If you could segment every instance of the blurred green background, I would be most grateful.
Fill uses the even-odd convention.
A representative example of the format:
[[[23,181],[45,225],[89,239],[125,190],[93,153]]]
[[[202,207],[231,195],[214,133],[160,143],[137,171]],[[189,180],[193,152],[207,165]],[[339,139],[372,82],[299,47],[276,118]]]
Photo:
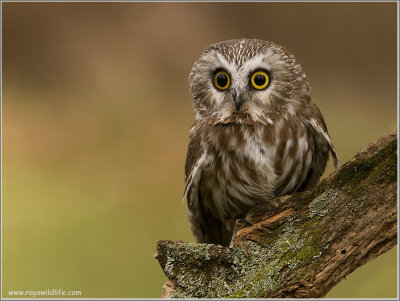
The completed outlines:
[[[183,172],[189,130],[194,117],[187,80],[193,62],[208,45],[217,41],[243,37],[270,40],[285,46],[293,52],[308,74],[314,101],[322,111],[341,160],[345,162],[364,146],[396,127],[396,87],[397,83],[396,38],[396,3],[2,3],[3,63],[2,257],[2,296],[8,297],[7,290],[35,290],[51,288],[82,291],[82,297],[160,297],[162,286],[166,279],[154,257],[157,241],[163,239],[177,239],[193,241],[186,218],[186,205],[181,203],[184,185]],[[396,250],[393,249],[350,275],[329,293],[327,297],[396,297]],[[325,176],[333,171],[333,165],[329,163]]]

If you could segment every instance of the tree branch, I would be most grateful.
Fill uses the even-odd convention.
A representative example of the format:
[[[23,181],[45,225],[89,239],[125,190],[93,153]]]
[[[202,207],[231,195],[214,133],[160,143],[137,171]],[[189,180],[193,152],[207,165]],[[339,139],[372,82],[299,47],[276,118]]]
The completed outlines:
[[[314,190],[281,197],[251,209],[246,217],[253,225],[236,225],[238,229],[230,247],[208,244],[188,243],[177,241],[159,241],[157,248],[157,259],[169,280],[163,288],[163,297],[190,298],[215,298],[226,297],[247,298],[322,297],[343,278],[357,268],[395,246],[397,238],[397,128],[358,153],[338,170],[325,179]]]

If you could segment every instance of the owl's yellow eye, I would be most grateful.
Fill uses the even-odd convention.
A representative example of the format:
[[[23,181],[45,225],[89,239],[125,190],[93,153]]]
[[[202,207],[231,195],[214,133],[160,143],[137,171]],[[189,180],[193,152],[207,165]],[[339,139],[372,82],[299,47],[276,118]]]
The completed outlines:
[[[230,85],[230,78],[227,72],[223,70],[221,70],[217,72],[216,73],[214,76],[214,85],[217,89],[222,90],[226,90]]]
[[[264,71],[260,71],[262,70],[258,71],[257,71],[252,74],[250,81],[253,87],[259,90],[261,90],[267,87],[269,83],[269,78],[268,74]]]

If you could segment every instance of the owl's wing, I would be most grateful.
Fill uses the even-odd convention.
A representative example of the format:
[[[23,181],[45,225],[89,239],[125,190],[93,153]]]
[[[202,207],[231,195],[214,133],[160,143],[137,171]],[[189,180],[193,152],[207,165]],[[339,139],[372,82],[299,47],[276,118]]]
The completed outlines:
[[[201,174],[201,170],[206,159],[206,154],[202,148],[200,142],[200,138],[197,134],[191,138],[189,144],[187,154],[185,165],[185,188],[183,197],[183,201],[187,196],[188,198],[188,193],[192,186],[197,186],[200,179]]]
[[[310,103],[309,111],[307,113],[307,118],[305,115],[303,120],[306,120],[306,125],[313,131],[314,137],[318,138],[322,137],[324,141],[328,144],[330,152],[333,158],[335,168],[340,168],[340,163],[335,149],[327,130],[327,128],[324,120],[322,114],[319,109],[314,103]]]
[[[318,122],[318,120],[312,118],[309,122],[317,134],[321,135],[325,140],[328,143],[330,152],[333,158],[334,164],[334,165],[336,169],[340,167],[340,162],[334,146],[328,133],[326,129],[326,125],[325,127],[321,126],[326,124],[322,124]]]
[[[231,234],[227,229],[224,223],[216,218],[209,209],[205,208],[204,202],[212,202],[212,195],[209,193],[203,196],[200,190],[200,183],[202,170],[207,161],[207,155],[201,146],[199,135],[192,135],[189,143],[185,166],[185,181],[186,183],[183,201],[187,197],[188,209],[188,218],[192,232],[197,242],[228,244],[231,238]]]
[[[203,165],[206,159],[206,155],[201,146],[199,135],[193,135],[189,143],[185,165],[185,188],[182,202],[187,197],[188,209],[188,217],[193,235],[198,242],[203,242],[205,238],[204,228],[205,220],[204,216],[205,214],[199,190],[199,184]]]
[[[307,117],[303,116],[303,121],[305,125],[308,129],[312,138],[313,144],[313,155],[312,164],[305,180],[301,186],[298,190],[300,191],[307,190],[317,184],[324,171],[329,157],[329,152],[332,155],[334,163],[335,168],[339,168],[340,164],[337,154],[327,130],[323,117],[319,110],[315,104],[311,104],[311,111],[307,113]]]

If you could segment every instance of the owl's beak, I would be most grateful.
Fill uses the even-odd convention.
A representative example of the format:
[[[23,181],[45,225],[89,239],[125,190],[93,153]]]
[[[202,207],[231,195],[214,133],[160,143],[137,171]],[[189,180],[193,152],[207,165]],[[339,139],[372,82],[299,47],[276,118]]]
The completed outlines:
[[[246,100],[243,95],[244,94],[238,93],[235,89],[232,94],[232,97],[236,107],[237,111],[239,111],[241,107]]]

